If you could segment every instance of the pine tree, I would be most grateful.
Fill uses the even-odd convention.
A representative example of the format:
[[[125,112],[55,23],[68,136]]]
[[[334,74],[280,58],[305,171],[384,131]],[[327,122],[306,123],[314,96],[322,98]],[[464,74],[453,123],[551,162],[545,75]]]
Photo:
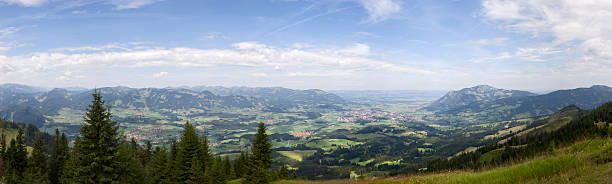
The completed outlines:
[[[120,137],[117,123],[112,121],[110,108],[104,107],[104,103],[100,94],[96,92],[92,95],[94,99],[90,105],[86,113],[85,122],[80,130],[81,140],[79,144],[75,144],[80,157],[78,165],[79,166],[77,175],[87,179],[87,181],[79,181],[83,183],[109,183],[117,179],[119,174],[117,168],[118,163],[117,154],[120,144]]]
[[[175,164],[177,159],[176,158],[178,154],[178,148],[179,144],[176,140],[172,140],[171,143],[170,148],[170,152],[168,157],[166,169],[165,174],[167,178],[166,179],[163,183],[177,183],[178,178],[175,171],[176,164]]]
[[[282,165],[279,169],[278,174],[278,178],[281,179],[288,179],[289,176],[288,171],[285,165]]]
[[[227,176],[225,177],[230,179],[233,178],[233,174],[232,170],[233,172],[232,166],[230,161],[229,156],[225,156],[223,159],[223,163],[224,175]]]
[[[156,147],[155,153],[153,157],[153,159],[150,165],[151,169],[150,168],[151,172],[150,174],[152,178],[152,183],[154,184],[158,184],[162,183],[167,180],[168,176],[168,171],[172,168],[167,168],[168,164],[168,156],[166,152],[166,149],[161,149],[160,147]]]
[[[245,176],[247,172],[247,168],[248,169],[246,165],[249,161],[248,156],[248,152],[241,152],[239,157],[235,160],[234,161],[233,167],[234,171],[236,177],[241,178]]]
[[[60,184],[60,178],[62,174],[65,164],[68,159],[69,155],[69,151],[68,142],[66,136],[62,133],[60,138],[59,129],[56,129],[55,140],[52,146],[52,151],[49,164],[49,179],[50,183],[55,184]]]
[[[219,156],[212,160],[212,162],[213,162],[211,166],[207,171],[206,175],[208,178],[208,183],[211,184],[224,184],[226,181],[226,177],[224,173],[225,172],[223,168],[223,162],[221,158]]]
[[[81,169],[80,164],[82,156],[77,145],[80,145],[81,140],[80,137],[76,137],[74,141],[74,145],[75,145],[72,150],[73,151],[68,152],[67,161],[66,159],[62,169],[60,179],[60,183],[72,184],[79,183],[83,183],[89,179],[85,176],[79,175]]]
[[[132,141],[129,145],[127,142],[122,143],[119,148],[117,158],[119,163],[116,169],[118,170],[119,176],[117,180],[120,183],[142,183],[145,181],[144,174],[144,170],[141,164],[139,159],[137,157],[137,146],[134,146],[135,142],[136,141]]]
[[[23,174],[24,174],[27,167],[27,153],[25,144],[23,136],[23,131],[20,127],[16,138],[11,140],[10,145],[7,151],[8,169],[8,175],[7,183],[21,182],[23,178]]]
[[[261,184],[270,182],[270,175],[268,170],[270,167],[272,162],[271,157],[271,144],[265,131],[265,127],[263,122],[259,122],[258,131],[254,140],[252,150],[251,150],[253,154],[247,167],[249,168],[244,183],[252,183]]]
[[[201,138],[201,143],[202,147],[201,154],[201,160],[203,164],[204,165],[202,165],[204,172],[206,168],[211,165],[211,161],[213,160],[213,157],[208,144],[208,138],[206,134],[203,134]]]
[[[202,147],[200,142],[199,137],[194,128],[189,122],[187,122],[184,129],[179,146],[178,154],[176,158],[175,168],[175,172],[179,183],[186,182],[191,176],[188,174],[195,156],[197,161],[198,160],[202,159]]]
[[[4,160],[8,159],[7,158],[6,153],[7,146],[6,148],[6,142],[9,140],[6,140],[6,136],[4,132],[4,129],[1,130],[0,139],[0,157]]]
[[[203,184],[207,182],[204,171],[202,168],[202,166],[201,159],[200,161],[197,157],[193,157],[192,162],[191,169],[190,167],[189,174],[190,178],[189,179],[186,183],[191,184]]]
[[[32,169],[34,173],[35,172],[42,174],[40,175],[45,175],[47,170],[47,161],[46,146],[43,141],[40,135],[40,134],[36,136],[36,137],[30,159],[29,160],[29,169]]]
[[[253,143],[253,149],[252,147],[253,156],[253,160],[260,162],[262,168],[266,169],[266,170],[270,168],[272,163],[271,154],[272,153],[271,146],[272,146],[269,139],[265,129],[266,129],[263,122],[260,122],[258,127],[258,131],[256,135],[256,137]]]

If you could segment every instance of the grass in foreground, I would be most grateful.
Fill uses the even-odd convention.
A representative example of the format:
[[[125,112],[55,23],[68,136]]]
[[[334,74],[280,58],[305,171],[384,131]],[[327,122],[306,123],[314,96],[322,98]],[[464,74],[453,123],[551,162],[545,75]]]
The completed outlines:
[[[405,184],[416,183],[446,183],[459,184],[464,183],[468,184],[489,183],[612,183],[612,146],[612,139],[599,139],[595,140],[588,140],[576,143],[572,146],[557,150],[549,155],[511,166],[497,168],[486,171],[478,172],[469,172],[463,171],[422,175],[396,177],[380,179],[342,180],[318,181],[278,181],[277,184],[306,183],[378,183],[382,184],[391,183],[400,183]]]

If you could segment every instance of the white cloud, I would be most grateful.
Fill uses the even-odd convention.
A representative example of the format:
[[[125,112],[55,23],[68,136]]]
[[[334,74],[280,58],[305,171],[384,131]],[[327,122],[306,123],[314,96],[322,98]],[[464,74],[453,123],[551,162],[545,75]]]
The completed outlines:
[[[250,76],[257,77],[266,77],[269,75],[265,73],[251,73]]]
[[[503,46],[506,42],[508,39],[509,38],[501,37],[500,38],[482,39],[478,40],[470,41],[470,43],[480,45],[486,45],[499,46]]]
[[[13,75],[26,76],[33,73],[47,73],[62,70],[84,70],[89,69],[99,71],[112,71],[118,68],[131,68],[135,69],[151,67],[166,68],[173,67],[177,68],[186,67],[245,67],[261,69],[273,69],[278,72],[297,73],[312,73],[320,71],[341,71],[345,72],[368,71],[380,71],[403,72],[414,74],[435,74],[428,70],[401,65],[369,57],[369,46],[362,44],[358,44],[348,47],[339,49],[317,48],[311,48],[299,49],[291,47],[287,48],[281,48],[255,42],[243,42],[233,44],[233,48],[227,49],[203,49],[183,47],[169,48],[157,48],[114,50],[110,47],[104,47],[112,50],[89,49],[91,52],[81,53],[72,53],[69,48],[62,51],[54,50],[50,52],[39,52],[25,55],[9,56],[0,55],[0,65],[5,72],[0,74],[2,78],[9,77]],[[161,73],[157,75],[162,76],[168,73]],[[83,47],[87,48],[99,48],[97,47]]]
[[[4,38],[14,34],[15,33],[21,30],[20,28],[14,27],[6,27],[8,28],[0,29],[0,38]]]
[[[60,76],[56,78],[57,80],[64,81],[68,81],[72,80],[85,78],[84,75],[73,75],[73,73],[69,70],[68,70],[64,72],[63,75]]]
[[[563,55],[576,62],[593,62],[600,63],[600,66],[608,66],[604,63],[612,63],[612,33],[612,24],[609,23],[612,18],[612,1],[606,0],[526,0],[520,1],[498,0],[485,0],[483,3],[483,14],[486,19],[500,24],[502,29],[521,34],[527,34],[531,35],[535,38],[547,39],[552,41],[530,48],[521,48],[516,51],[517,56],[521,56],[525,58],[530,58],[537,61],[542,61],[544,56],[557,55]],[[565,50],[572,52],[561,52]],[[590,58],[585,61],[584,58]]]
[[[522,9],[519,3],[511,0],[485,0],[482,4],[485,10],[484,14],[488,17],[494,19],[513,20],[520,19],[524,19],[528,18],[521,14],[521,9]]]
[[[377,34],[368,32],[354,32],[353,35],[354,37],[365,38],[380,38],[381,36]]]
[[[8,4],[14,4],[26,7],[37,7],[42,5],[48,2],[47,0],[0,0],[0,1],[4,2]]]
[[[340,52],[341,52],[348,55],[359,56],[366,56],[370,55],[370,49],[369,45],[360,43],[357,43],[350,47],[340,50]]]
[[[168,75],[168,72],[165,72],[164,71],[157,73],[153,74],[153,77],[156,78],[160,78],[164,77]]]
[[[494,62],[509,59],[513,57],[510,53],[506,52],[504,52],[500,54],[500,55],[492,57],[487,57],[472,59],[471,62],[475,63],[479,63]]]
[[[114,5],[117,10],[129,9],[133,9],[142,7],[154,3],[164,1],[162,0],[109,0],[107,3]]]
[[[323,77],[340,76],[347,76],[351,74],[351,72],[291,72],[293,73],[289,73],[286,75],[293,77]]]
[[[294,43],[293,42],[292,47],[299,49],[301,49],[313,47],[312,45],[304,43]]]
[[[401,6],[399,1],[395,0],[359,0],[359,3],[362,5],[369,15],[369,17],[368,21],[371,22],[376,23],[391,18],[391,16],[401,11]]]
[[[209,32],[211,33],[207,33],[203,38],[205,40],[222,39],[227,39],[227,37],[220,32]]]

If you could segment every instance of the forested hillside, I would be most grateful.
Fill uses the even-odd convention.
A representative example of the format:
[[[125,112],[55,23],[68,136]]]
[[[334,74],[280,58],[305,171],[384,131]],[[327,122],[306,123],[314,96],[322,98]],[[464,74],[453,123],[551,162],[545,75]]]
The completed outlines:
[[[568,123],[553,131],[541,131],[536,133],[519,136],[514,136],[504,143],[487,145],[470,152],[459,155],[450,159],[443,158],[431,161],[428,165],[427,170],[434,171],[464,169],[479,169],[485,167],[498,166],[513,161],[527,159],[544,152],[553,150],[557,148],[573,144],[576,141],[584,139],[604,138],[612,136],[612,101],[592,110],[585,114],[580,114]],[[598,161],[606,163],[612,161],[612,155],[606,155]],[[570,110],[567,107],[565,111]]]
[[[24,126],[1,120],[0,125],[4,131],[17,130],[15,137],[2,135],[2,138],[10,138],[10,145],[2,144],[0,152],[0,176],[2,181],[6,183],[225,183],[231,180],[241,181],[245,183],[267,183],[274,180],[296,178],[295,172],[290,172],[284,165],[278,169],[272,169],[271,146],[264,124],[260,122],[257,133],[250,150],[241,153],[239,157],[231,161],[229,157],[214,156],[210,151],[207,135],[199,135],[193,126],[187,122],[179,139],[174,141],[166,147],[154,147],[148,142],[143,146],[137,144],[134,139],[128,140],[122,134],[117,124],[112,118],[112,114],[101,98],[100,93],[94,93],[92,103],[88,106],[85,118],[79,134],[70,146],[66,136],[57,130],[55,137],[39,133],[35,127],[31,125],[25,126],[28,134],[24,135]],[[45,141],[53,142],[51,148],[46,146]],[[26,148],[27,143],[31,143],[31,149]],[[37,133],[33,141],[31,135]]]

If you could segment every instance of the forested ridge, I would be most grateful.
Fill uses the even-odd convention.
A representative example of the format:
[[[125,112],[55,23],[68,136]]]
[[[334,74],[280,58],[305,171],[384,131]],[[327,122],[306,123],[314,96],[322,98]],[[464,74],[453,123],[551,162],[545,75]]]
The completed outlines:
[[[279,179],[288,179],[297,177],[295,172],[290,172],[286,167],[272,168],[271,145],[263,123],[259,123],[258,131],[250,151],[243,151],[236,159],[232,160],[228,157],[215,156],[210,152],[207,135],[199,135],[193,125],[188,122],[184,125],[184,130],[179,140],[174,140],[170,145],[154,147],[148,141],[144,146],[138,145],[134,139],[128,140],[121,134],[117,122],[113,121],[110,109],[105,105],[99,93],[94,93],[92,103],[88,106],[83,125],[78,136],[70,144],[65,134],[56,130],[54,136],[38,132],[35,128],[6,121],[0,121],[3,128],[14,128],[18,129],[16,137],[10,140],[9,145],[5,144],[6,135],[2,132],[0,150],[0,174],[2,182],[10,184],[15,183],[90,183],[94,184],[111,183],[182,183],[197,184],[208,183],[212,184],[225,183],[231,180],[246,183],[267,183]],[[33,145],[30,152],[26,145]],[[24,129],[29,133],[24,136]]]
[[[533,134],[529,134],[522,136],[514,136],[508,141],[502,144],[492,144],[481,147],[474,151],[462,154],[449,159],[443,158],[433,160],[428,164],[427,171],[431,172],[449,170],[454,170],[469,169],[476,170],[487,167],[497,166],[511,162],[531,158],[539,154],[545,153],[559,147],[570,145],[579,140],[603,137],[612,137],[612,102],[608,102],[586,113],[579,115],[567,124],[554,131],[544,131]],[[609,157],[599,159],[598,162],[606,163],[612,161]]]

